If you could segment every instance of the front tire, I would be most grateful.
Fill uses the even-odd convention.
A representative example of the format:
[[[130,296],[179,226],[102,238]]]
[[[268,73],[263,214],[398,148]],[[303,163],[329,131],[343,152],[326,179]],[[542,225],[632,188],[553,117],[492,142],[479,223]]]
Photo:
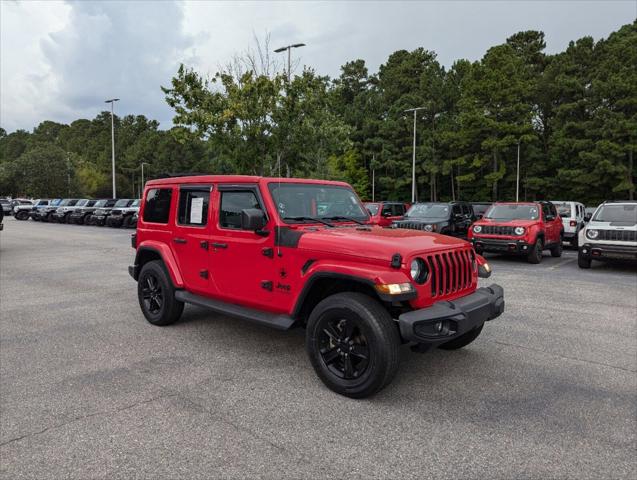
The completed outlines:
[[[398,368],[400,339],[397,327],[386,310],[379,302],[362,293],[344,292],[330,296],[319,303],[312,312],[308,321],[306,332],[306,349],[313,367],[319,377],[327,387],[339,394],[353,398],[364,398],[378,392],[392,381]]]
[[[592,260],[589,258],[585,256],[580,252],[578,252],[578,267],[582,269],[590,269],[591,267]]]
[[[542,238],[537,238],[535,243],[532,247],[527,257],[528,262],[532,264],[538,264],[542,261],[543,251],[543,242]]]
[[[14,214],[15,219],[18,220],[23,221],[28,220],[29,216],[29,212],[27,211],[21,210]]]
[[[170,278],[165,269],[162,262],[158,260],[154,260],[144,264],[139,275],[138,282],[138,298],[141,309],[148,322],[157,326],[164,326],[169,325],[178,320],[183,311],[184,303],[180,302],[175,299],[175,289]]]
[[[484,324],[481,325],[465,333],[457,338],[438,347],[439,348],[445,350],[456,350],[464,347],[468,345],[474,341],[480,334],[483,328]]]

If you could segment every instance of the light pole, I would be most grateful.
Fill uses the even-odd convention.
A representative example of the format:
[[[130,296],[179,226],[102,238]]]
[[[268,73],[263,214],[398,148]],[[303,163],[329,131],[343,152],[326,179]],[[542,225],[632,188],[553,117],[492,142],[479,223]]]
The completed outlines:
[[[144,184],[144,165],[149,165],[150,167],[150,164],[146,162],[142,162],[141,165],[141,189],[143,192]]]
[[[412,203],[416,202],[416,176],[415,172],[416,164],[416,129],[417,113],[419,110],[423,110],[427,107],[416,107],[404,111],[405,113],[409,112],[413,112],[413,144],[412,167]]]
[[[298,44],[294,44],[283,47],[278,48],[274,50],[275,53],[279,53],[283,52],[287,50],[288,54],[288,63],[287,76],[288,84],[290,83],[291,73],[291,49],[294,48],[299,48],[307,45],[303,43],[296,43]]]
[[[115,163],[115,153],[114,130],[114,112],[113,108],[114,102],[119,101],[119,98],[111,98],[113,99],[106,100],[105,103],[111,103],[111,113],[112,147],[112,186],[113,194],[112,192],[113,197],[111,198],[116,198],[116,186]]]
[[[520,147],[521,139],[518,139],[517,144],[517,163],[516,184],[516,202],[519,202],[519,190],[520,168]]]

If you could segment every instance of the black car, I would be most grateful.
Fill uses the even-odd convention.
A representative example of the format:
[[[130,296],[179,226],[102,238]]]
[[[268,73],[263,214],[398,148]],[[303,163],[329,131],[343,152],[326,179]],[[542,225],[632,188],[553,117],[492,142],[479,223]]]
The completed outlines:
[[[99,208],[112,208],[116,201],[116,199],[102,199],[98,200],[91,200],[86,205],[76,209],[71,213],[68,219],[68,223],[79,224],[77,225],[90,224],[90,219],[93,213]]]
[[[107,226],[117,228],[122,227],[129,228],[132,222],[133,215],[135,215],[138,211],[141,200],[136,199],[127,207],[114,207],[111,211],[106,221]]]
[[[492,204],[491,202],[471,202],[471,205],[476,219],[481,219]]]
[[[89,217],[88,223],[93,225],[104,226],[107,220],[113,209],[127,208],[136,200],[132,199],[119,199],[110,207],[103,207],[96,209],[94,213]]]
[[[439,233],[456,237],[466,238],[470,226],[476,219],[471,205],[466,202],[454,201],[456,202],[437,202],[415,203],[406,213],[403,220],[395,221],[392,224],[392,228],[400,228],[420,230]]]

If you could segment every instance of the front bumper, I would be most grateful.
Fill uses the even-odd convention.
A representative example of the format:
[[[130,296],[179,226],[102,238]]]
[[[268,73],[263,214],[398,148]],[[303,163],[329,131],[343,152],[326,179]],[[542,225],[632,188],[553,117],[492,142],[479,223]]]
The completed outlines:
[[[441,345],[460,336],[490,320],[494,319],[503,313],[505,306],[503,288],[495,283],[488,287],[477,289],[474,293],[457,299],[453,301],[440,301],[429,307],[405,313],[399,316],[398,320],[401,336],[405,341],[432,346]]]
[[[496,239],[479,237],[475,237],[470,240],[477,253],[486,252],[517,254],[527,254],[531,247],[531,245],[522,239]]]
[[[594,244],[586,243],[580,247],[579,252],[580,255],[588,259],[605,260],[617,259],[624,260],[637,260],[637,246],[627,245]]]

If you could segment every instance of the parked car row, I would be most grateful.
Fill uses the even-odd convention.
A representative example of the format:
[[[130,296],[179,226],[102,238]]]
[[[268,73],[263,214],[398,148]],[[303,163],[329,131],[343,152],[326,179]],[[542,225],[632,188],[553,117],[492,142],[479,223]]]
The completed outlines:
[[[26,220],[30,218],[35,221],[55,223],[65,223],[81,225],[90,225],[131,228],[135,228],[137,224],[137,216],[140,201],[136,199],[39,199],[33,200],[31,204],[22,204],[14,207],[13,212],[16,220]]]
[[[454,201],[450,202],[429,202],[415,203],[401,215],[402,202],[377,202],[364,204],[371,215],[371,223],[392,228],[420,230],[466,239],[471,242],[477,253],[490,252],[523,256],[531,263],[541,263],[543,252],[548,250],[553,257],[561,257],[564,242],[579,250],[579,267],[589,268],[592,260],[619,259],[637,259],[637,209],[635,201],[617,202],[606,202],[590,212],[582,203],[570,201],[501,202],[491,203]]]

